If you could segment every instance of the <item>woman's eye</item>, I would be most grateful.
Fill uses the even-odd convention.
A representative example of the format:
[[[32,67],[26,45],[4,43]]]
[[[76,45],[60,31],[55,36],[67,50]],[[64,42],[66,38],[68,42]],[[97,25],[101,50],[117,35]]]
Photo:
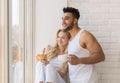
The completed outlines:
[[[57,38],[60,38],[58,35]]]

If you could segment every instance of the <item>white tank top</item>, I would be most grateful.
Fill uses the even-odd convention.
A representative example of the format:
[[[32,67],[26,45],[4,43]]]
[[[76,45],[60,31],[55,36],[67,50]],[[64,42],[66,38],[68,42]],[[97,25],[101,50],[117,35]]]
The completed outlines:
[[[96,80],[95,72],[93,72],[93,64],[84,64],[72,65],[69,63],[68,62],[69,66],[69,71],[70,83],[97,83]],[[68,49],[68,54],[73,54],[80,58],[82,57],[86,57],[90,55],[89,51],[88,50],[81,47],[79,41],[80,41],[80,37],[81,35],[84,30],[85,29],[81,29],[74,38],[74,39],[69,42]]]

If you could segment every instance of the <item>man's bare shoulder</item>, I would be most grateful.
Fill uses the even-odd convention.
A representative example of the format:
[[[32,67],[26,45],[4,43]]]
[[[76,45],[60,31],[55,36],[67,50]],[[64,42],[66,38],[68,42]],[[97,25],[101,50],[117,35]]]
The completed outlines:
[[[92,42],[97,42],[97,41],[93,34],[90,32],[86,30],[84,30],[81,35],[80,40],[81,43],[84,44]]]
[[[86,30],[84,30],[81,35],[81,37],[85,38],[94,37],[92,33]]]

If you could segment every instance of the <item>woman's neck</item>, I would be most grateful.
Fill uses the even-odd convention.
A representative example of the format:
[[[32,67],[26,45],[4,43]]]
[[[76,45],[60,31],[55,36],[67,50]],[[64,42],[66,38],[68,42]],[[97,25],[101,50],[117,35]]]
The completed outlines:
[[[65,50],[65,46],[59,46],[57,52],[57,54],[64,54]]]

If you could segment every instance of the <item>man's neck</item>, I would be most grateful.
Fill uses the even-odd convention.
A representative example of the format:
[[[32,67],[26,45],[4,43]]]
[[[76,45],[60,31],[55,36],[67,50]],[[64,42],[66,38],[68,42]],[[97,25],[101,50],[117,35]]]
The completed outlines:
[[[69,40],[72,40],[77,34],[81,29],[78,27],[72,27],[74,28],[69,31],[71,35],[71,39]]]

